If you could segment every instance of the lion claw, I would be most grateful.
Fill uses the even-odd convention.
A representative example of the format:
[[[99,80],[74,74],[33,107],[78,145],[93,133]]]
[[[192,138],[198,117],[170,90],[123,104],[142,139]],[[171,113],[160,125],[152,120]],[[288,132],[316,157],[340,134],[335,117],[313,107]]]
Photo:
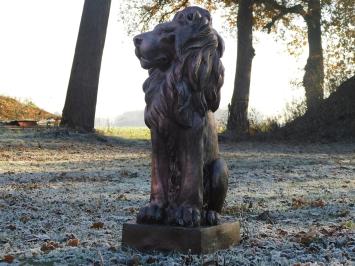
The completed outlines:
[[[209,211],[203,211],[202,218],[202,224],[208,226],[212,226],[220,224],[220,216],[218,212],[211,210],[207,210]]]
[[[201,218],[201,214],[198,208],[191,207],[187,206],[183,206],[174,209],[170,209],[168,212],[168,223],[171,224],[184,227],[196,227],[200,226]]]
[[[144,224],[144,223],[151,224],[158,224],[163,223],[164,213],[162,208],[155,204],[149,204],[141,208],[138,214],[136,219],[137,223]]]

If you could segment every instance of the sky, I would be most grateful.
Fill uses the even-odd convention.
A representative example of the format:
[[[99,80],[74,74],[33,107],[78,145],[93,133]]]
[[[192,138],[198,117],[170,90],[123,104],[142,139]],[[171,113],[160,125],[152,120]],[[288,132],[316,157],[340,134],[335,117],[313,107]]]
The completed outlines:
[[[67,89],[84,0],[0,0],[0,95],[10,96],[25,100],[31,100],[40,107],[48,111],[61,114],[63,108]],[[141,68],[138,60],[135,56],[132,36],[128,36],[124,26],[119,20],[119,8],[120,0],[112,0],[111,10],[102,62],[96,112],[96,117],[107,118],[113,118],[127,111],[143,110],[145,105],[142,84],[149,74]],[[296,78],[302,79],[304,66],[306,62],[306,50],[297,60],[286,52],[284,44],[275,40],[272,36],[265,33],[257,34],[258,41],[254,45],[256,52],[253,62],[250,91],[250,107],[266,117],[274,116],[282,113],[287,102],[304,97],[304,90],[291,88],[290,81]],[[231,99],[233,91],[236,57],[237,40],[221,30],[224,20],[215,15],[213,21],[215,29],[222,34],[226,45],[225,53],[222,59],[225,69],[225,82],[221,92],[222,96],[220,108],[226,109]]]

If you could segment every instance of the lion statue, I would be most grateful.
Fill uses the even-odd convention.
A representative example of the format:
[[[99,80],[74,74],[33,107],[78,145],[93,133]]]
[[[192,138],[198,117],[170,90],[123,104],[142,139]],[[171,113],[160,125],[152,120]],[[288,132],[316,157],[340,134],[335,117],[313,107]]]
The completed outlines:
[[[224,68],[220,59],[224,51],[224,42],[217,32],[213,29],[211,16],[208,11],[198,7],[187,7],[175,15],[172,21],[159,24],[151,31],[143,33],[134,37],[135,52],[143,69],[149,70],[149,76],[143,85],[146,103],[145,114],[145,122],[151,131],[152,154],[151,191],[149,204],[141,208],[137,217],[137,223],[152,224],[164,224],[191,227],[203,225],[215,225],[219,223],[219,214],[223,206],[226,195],[228,183],[228,173],[226,164],[219,154],[217,130],[213,113],[218,109],[220,101],[220,91],[224,78]]]

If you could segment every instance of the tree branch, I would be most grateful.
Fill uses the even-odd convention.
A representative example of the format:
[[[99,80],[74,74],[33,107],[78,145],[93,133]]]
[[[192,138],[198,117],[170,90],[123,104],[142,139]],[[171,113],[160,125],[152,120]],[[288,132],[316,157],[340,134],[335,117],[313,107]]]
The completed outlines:
[[[185,0],[183,1],[175,6],[175,7],[168,11],[162,14],[160,18],[160,22],[164,21],[167,17],[173,13],[177,12],[177,11],[183,7],[186,7],[189,2],[188,0]]]
[[[174,1],[168,0],[155,0],[151,5],[147,5],[143,6],[141,10],[142,10],[141,17],[139,24],[142,25],[144,30],[148,25],[151,20],[156,19],[159,23],[165,21],[169,16],[177,11],[183,7],[187,6],[189,2],[188,0],[178,1],[178,3],[174,5]],[[167,11],[163,12],[158,12],[163,10],[166,8]]]
[[[268,30],[268,33],[270,33],[272,28],[278,20],[282,19],[285,15],[290,14],[296,14],[300,15],[306,19],[306,12],[301,4],[293,5],[295,6],[288,7],[285,5],[285,1],[282,1],[282,5],[275,0],[254,0],[255,3],[260,5],[263,4],[265,5],[267,9],[276,10],[280,12],[277,15],[273,17],[271,21],[264,26],[264,28]]]

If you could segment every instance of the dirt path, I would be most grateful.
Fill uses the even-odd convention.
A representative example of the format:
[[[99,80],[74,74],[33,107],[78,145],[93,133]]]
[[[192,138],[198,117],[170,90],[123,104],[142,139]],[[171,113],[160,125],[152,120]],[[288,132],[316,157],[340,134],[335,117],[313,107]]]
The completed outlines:
[[[241,245],[228,250],[205,256],[188,256],[175,253],[167,254],[143,254],[130,250],[122,250],[120,246],[122,223],[134,220],[137,209],[148,201],[149,189],[150,155],[149,143],[110,139],[93,135],[67,134],[63,132],[41,132],[23,131],[19,133],[0,132],[0,258],[4,261],[14,259],[14,263],[34,264],[38,263],[84,265],[119,265],[131,264],[179,265],[190,263],[197,265],[214,261],[226,265],[289,265],[309,262],[315,265],[351,265],[355,260],[355,144],[317,144],[295,145],[258,143],[222,144],[222,154],[230,169],[230,187],[224,212],[226,219],[241,219],[243,228],[243,241]]]

